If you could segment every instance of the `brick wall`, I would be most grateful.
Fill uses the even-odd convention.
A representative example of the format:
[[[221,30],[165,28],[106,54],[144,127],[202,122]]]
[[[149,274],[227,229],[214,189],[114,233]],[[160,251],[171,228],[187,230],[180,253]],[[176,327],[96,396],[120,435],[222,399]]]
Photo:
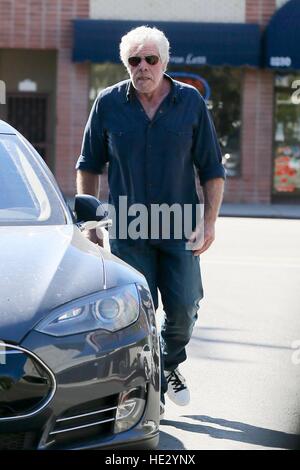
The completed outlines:
[[[240,202],[267,203],[271,202],[272,174],[272,159],[274,98],[273,72],[261,69],[251,69],[247,68],[244,72],[242,99],[242,120],[241,177],[227,179],[225,198],[225,202]],[[259,23],[263,29],[276,9],[276,0],[247,0],[246,7],[246,21]]]
[[[0,0],[0,48],[53,49],[59,49],[70,48],[72,45],[72,28],[71,19],[89,17],[89,0]]]
[[[56,152],[55,173],[61,187],[67,195],[75,192],[75,176],[74,165],[80,150],[83,129],[87,118],[89,72],[87,64],[74,64],[71,59],[72,39],[72,18],[89,18],[89,0],[0,0],[0,48],[38,49],[45,50],[53,49],[57,50],[57,75],[56,122],[50,124],[56,126]]]
[[[262,27],[266,25],[276,9],[276,0],[246,0],[246,23],[259,23]]]
[[[75,164],[79,155],[82,140],[83,130],[87,120],[88,110],[89,67],[85,64],[81,64],[71,65],[71,49],[59,49],[58,54],[57,81],[57,117],[56,148],[56,159],[55,172],[58,182],[63,190],[67,195],[71,195],[75,194],[75,181],[76,177]]]

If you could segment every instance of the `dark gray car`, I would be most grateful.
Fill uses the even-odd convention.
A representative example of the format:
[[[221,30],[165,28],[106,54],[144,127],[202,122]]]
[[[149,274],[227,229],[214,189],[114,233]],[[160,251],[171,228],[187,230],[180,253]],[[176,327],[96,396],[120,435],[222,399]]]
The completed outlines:
[[[147,283],[141,274],[108,252],[87,240],[80,231],[79,223],[100,218],[96,213],[98,202],[94,197],[77,196],[74,213],[69,209],[52,175],[44,162],[30,144],[12,127],[0,120],[0,449],[24,449],[155,448],[158,442],[159,428],[159,349],[154,310]]]

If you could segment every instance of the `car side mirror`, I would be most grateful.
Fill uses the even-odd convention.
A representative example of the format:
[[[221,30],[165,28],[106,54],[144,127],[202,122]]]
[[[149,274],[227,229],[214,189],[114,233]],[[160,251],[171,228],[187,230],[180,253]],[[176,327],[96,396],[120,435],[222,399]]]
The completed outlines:
[[[75,196],[74,213],[75,211],[76,223],[80,224],[91,221],[96,222],[102,221],[104,219],[108,217],[108,212],[105,208],[103,204],[95,197],[91,195],[85,194],[80,194]]]

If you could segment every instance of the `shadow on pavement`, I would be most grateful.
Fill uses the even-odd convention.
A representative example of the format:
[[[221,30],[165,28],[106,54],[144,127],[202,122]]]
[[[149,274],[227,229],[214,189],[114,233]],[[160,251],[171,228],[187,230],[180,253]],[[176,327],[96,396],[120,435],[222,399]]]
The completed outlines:
[[[182,442],[178,439],[167,433],[160,430],[160,437],[159,444],[157,448],[157,450],[185,450],[185,447]],[[164,424],[164,421],[162,421],[162,424]]]
[[[164,420],[163,424],[181,429],[190,432],[208,435],[216,439],[222,439],[240,442],[267,447],[291,450],[300,450],[300,435],[286,433],[282,432],[250,425],[243,423],[221,419],[200,415],[186,415],[183,417],[206,423],[222,426],[227,429],[221,429],[205,424],[194,424],[178,421]]]
[[[225,363],[231,363],[250,364],[254,364],[254,362],[249,360],[237,359],[227,358],[223,356],[221,357],[214,356],[210,355],[211,356],[205,355],[200,352],[201,353],[197,355],[202,359],[213,361],[219,361]],[[191,356],[195,357],[195,354],[191,354]]]
[[[210,338],[206,338],[201,336],[197,336],[197,337],[193,336],[192,339],[194,341],[206,342],[211,343],[227,344],[240,346],[265,348],[270,349],[274,349],[291,351],[292,350],[290,346],[286,346],[282,345],[280,346],[268,344],[264,344],[247,342],[242,342],[231,340],[223,340]]]
[[[236,328],[213,327],[195,326],[194,330],[204,331],[202,330],[217,331],[237,331],[241,332],[246,330],[243,330]]]

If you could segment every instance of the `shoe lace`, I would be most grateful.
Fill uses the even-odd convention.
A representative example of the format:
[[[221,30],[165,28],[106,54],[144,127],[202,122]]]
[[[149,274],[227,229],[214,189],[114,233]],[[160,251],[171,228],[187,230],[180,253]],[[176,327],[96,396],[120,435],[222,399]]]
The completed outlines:
[[[186,385],[184,383],[180,378],[178,374],[174,371],[172,371],[167,378],[167,382],[171,384],[175,392],[176,393],[185,389],[187,389]]]

